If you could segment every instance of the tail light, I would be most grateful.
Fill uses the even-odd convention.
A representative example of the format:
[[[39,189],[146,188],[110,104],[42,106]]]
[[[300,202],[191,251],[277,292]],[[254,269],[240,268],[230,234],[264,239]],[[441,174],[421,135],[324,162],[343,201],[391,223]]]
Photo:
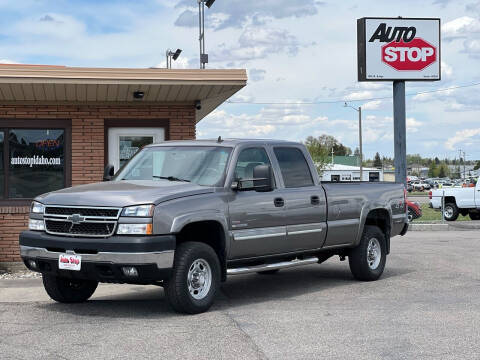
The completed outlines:
[[[429,198],[431,201],[432,197],[432,191],[429,191]]]

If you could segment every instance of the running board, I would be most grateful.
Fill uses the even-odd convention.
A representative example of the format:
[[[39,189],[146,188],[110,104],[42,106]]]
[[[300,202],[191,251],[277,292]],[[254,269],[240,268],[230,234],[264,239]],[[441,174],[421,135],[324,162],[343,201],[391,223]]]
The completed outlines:
[[[267,271],[280,269],[294,267],[298,266],[311,264],[320,262],[318,257],[311,257],[304,259],[296,259],[291,261],[287,261],[275,263],[265,264],[252,266],[248,266],[235,268],[231,268],[227,269],[227,275],[232,275],[245,274],[249,273]]]

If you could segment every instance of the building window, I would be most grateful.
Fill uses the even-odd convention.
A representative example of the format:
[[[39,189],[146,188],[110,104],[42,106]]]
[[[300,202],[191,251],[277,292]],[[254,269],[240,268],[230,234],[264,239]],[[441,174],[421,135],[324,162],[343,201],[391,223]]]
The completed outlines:
[[[68,145],[66,139],[67,129],[55,127],[49,128],[13,127],[0,129],[0,154],[2,161],[0,161],[0,197],[4,200],[29,200],[41,194],[63,188],[70,185],[66,178],[67,171],[65,160],[67,159],[66,152]],[[9,124],[15,124],[15,121],[10,121]],[[31,123],[39,124],[38,120]],[[22,121],[22,125],[27,124]]]

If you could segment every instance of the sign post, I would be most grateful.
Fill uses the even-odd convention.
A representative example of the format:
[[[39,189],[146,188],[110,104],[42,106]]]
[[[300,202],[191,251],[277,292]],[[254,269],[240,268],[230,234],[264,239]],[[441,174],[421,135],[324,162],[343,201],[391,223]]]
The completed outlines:
[[[395,181],[406,185],[407,170],[406,157],[406,119],[405,96],[405,81],[436,81],[441,79],[440,40],[440,18],[379,18],[366,17],[357,20],[358,75],[358,81],[393,81],[394,151]]]

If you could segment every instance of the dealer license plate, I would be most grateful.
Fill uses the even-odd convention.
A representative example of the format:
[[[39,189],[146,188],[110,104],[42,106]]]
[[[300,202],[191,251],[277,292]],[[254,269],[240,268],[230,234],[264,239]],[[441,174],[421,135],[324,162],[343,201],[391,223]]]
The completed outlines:
[[[81,256],[77,255],[69,254],[60,254],[59,257],[58,265],[59,269],[76,271],[80,271],[81,269]]]

